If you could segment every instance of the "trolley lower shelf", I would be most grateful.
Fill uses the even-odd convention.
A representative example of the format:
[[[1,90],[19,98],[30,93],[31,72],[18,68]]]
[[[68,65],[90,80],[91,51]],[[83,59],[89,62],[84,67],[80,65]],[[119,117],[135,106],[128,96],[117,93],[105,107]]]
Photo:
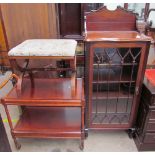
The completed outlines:
[[[47,138],[54,138],[52,137],[59,138],[81,138],[81,109],[77,107],[26,107],[22,115],[16,125],[13,131],[16,137],[28,137]]]

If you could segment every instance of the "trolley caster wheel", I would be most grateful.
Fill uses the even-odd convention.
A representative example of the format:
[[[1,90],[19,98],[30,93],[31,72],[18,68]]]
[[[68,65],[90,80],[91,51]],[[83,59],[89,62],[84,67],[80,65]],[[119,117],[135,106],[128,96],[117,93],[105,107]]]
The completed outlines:
[[[19,143],[15,137],[13,137],[14,139],[14,143],[16,147],[17,150],[18,148],[18,151],[21,147],[21,144]]]
[[[19,150],[21,148],[21,144],[17,143],[16,146],[17,149]]]
[[[84,144],[81,144],[79,148],[80,148],[81,151],[85,150],[84,149]]]
[[[87,139],[88,137],[88,129],[86,127],[84,133],[84,138]]]
[[[83,138],[80,142],[80,146],[79,147],[82,152],[84,148],[84,140]]]

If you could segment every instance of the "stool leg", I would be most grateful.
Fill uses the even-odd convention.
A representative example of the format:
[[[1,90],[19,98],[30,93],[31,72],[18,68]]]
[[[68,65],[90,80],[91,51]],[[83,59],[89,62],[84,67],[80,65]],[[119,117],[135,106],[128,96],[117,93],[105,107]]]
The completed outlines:
[[[31,88],[34,88],[34,79],[32,71],[31,71],[27,74],[29,74],[29,76],[31,83]]]
[[[16,59],[10,59],[10,63],[13,70],[13,73],[17,74],[18,76],[22,73],[26,71],[24,70],[28,67],[29,63],[29,60],[27,59],[26,58],[23,64],[23,66],[21,66],[17,63]]]
[[[70,67],[71,67],[73,71],[72,70],[71,81],[71,87],[72,95],[75,95],[76,87],[77,87],[77,83],[75,82],[77,82],[76,77],[76,55],[73,60],[70,60]]]
[[[75,95],[76,89],[76,73],[73,73],[71,79],[71,90],[73,97]]]
[[[17,92],[20,97],[22,83],[24,75],[26,71],[25,69],[28,67],[29,63],[29,59],[25,59],[24,63],[22,67],[17,63],[16,59],[10,59],[10,63],[12,67],[14,73],[16,73],[19,77],[17,85]]]

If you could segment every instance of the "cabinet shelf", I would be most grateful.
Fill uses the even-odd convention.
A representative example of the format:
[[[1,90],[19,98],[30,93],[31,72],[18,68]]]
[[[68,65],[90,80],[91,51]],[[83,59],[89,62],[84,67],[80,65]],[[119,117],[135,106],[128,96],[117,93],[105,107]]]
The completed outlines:
[[[111,80],[107,81],[107,80],[102,81],[104,80],[96,81],[91,82],[94,84],[106,84],[111,83],[109,84],[116,83],[135,83],[137,81],[132,80],[132,81],[125,79],[127,80],[123,79],[121,80]]]
[[[118,99],[116,98],[122,99],[126,99],[131,98],[129,99],[133,98],[133,94],[130,93],[128,96],[128,92],[121,90],[120,92],[116,91],[112,91],[108,92],[109,91],[101,92],[93,92],[92,97],[93,100],[105,99],[109,98],[107,99]]]
[[[93,83],[128,83],[132,82],[130,83],[136,82],[136,70],[131,68],[123,68],[121,69],[120,67],[116,67],[112,66],[114,67],[107,69],[109,68],[94,68],[93,77]]]
[[[71,137],[80,138],[81,134],[81,112],[80,108],[76,107],[50,107],[26,107],[23,114],[22,115],[16,125],[13,131],[16,136],[21,137],[29,136],[30,138],[33,134],[33,137],[65,137],[70,135]]]
[[[139,64],[137,63],[121,63],[123,64],[119,63],[114,63],[116,64],[112,63],[114,64],[107,63],[103,63],[97,64],[98,63],[93,63],[93,66],[99,66],[97,65],[102,66],[121,66],[119,67],[124,66],[135,66]]]

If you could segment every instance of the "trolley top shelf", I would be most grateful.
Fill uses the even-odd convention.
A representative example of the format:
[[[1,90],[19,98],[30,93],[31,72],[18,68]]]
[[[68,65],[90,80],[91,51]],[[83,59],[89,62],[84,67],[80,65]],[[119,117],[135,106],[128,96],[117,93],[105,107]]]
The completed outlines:
[[[56,79],[38,79],[36,78],[35,77],[33,86],[30,84],[32,84],[30,79],[26,78],[24,78],[22,84],[22,86],[20,96],[18,95],[17,86],[18,85],[15,85],[8,95],[2,99],[2,104],[14,105],[41,106],[83,106],[84,97],[84,93],[82,79],[77,79],[77,85],[74,96],[72,93],[71,86],[71,80],[68,78],[64,79],[60,78]]]

